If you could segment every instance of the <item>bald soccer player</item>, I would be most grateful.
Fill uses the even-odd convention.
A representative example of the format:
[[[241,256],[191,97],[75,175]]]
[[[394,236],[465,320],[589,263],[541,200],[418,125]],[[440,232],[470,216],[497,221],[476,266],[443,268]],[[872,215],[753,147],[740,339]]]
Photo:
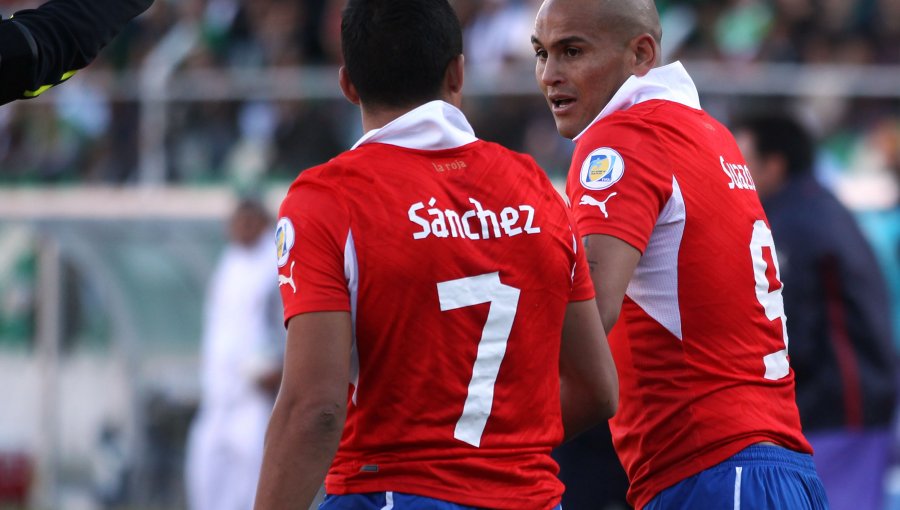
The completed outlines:
[[[802,434],[794,394],[794,376],[788,362],[788,345],[777,258],[770,228],[745,161],[730,131],[702,110],[696,88],[680,62],[659,67],[661,29],[655,5],[649,0],[546,0],[537,15],[532,40],[536,55],[536,77],[562,135],[577,141],[566,189],[577,225],[583,235],[598,302],[620,378],[620,409],[610,423],[614,445],[630,479],[629,502],[639,509],[738,508],[827,509],[826,496],[812,462],[810,446]]]

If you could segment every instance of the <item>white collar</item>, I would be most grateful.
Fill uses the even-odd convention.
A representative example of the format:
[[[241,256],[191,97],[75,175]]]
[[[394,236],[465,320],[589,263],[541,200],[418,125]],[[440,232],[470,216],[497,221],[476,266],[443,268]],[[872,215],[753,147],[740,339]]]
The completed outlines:
[[[461,111],[455,107],[443,101],[435,100],[417,107],[380,128],[369,131],[352,146],[351,150],[368,143],[380,143],[421,150],[440,150],[456,148],[477,141],[472,128]]]
[[[701,109],[698,92],[691,78],[680,62],[677,61],[668,65],[652,69],[643,77],[631,76],[619,89],[599,114],[574,140],[578,140],[589,128],[605,117],[618,111],[627,109],[639,103],[659,99],[675,102],[696,109]]]

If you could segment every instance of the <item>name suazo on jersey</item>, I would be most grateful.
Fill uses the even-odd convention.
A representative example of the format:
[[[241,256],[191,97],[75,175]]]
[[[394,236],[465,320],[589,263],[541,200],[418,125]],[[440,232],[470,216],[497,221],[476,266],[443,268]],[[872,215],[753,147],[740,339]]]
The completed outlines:
[[[433,196],[428,202],[428,210],[423,202],[415,202],[408,210],[409,220],[422,228],[413,234],[413,239],[423,239],[433,235],[439,238],[453,237],[474,240],[483,240],[505,236],[512,237],[522,234],[537,234],[541,232],[541,228],[534,225],[535,209],[532,205],[506,206],[498,213],[483,207],[480,201],[473,198],[467,199],[475,207],[461,214],[451,209],[436,209],[437,201]],[[428,214],[424,218],[418,215],[421,210]]]

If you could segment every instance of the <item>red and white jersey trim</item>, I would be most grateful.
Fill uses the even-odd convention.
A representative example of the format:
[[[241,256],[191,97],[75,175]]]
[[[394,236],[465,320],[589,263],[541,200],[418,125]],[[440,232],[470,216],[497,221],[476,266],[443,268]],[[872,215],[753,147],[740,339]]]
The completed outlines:
[[[368,143],[379,143],[393,145],[410,149],[427,150],[443,150],[461,147],[477,140],[474,131],[461,111],[447,102],[435,100],[413,109],[382,127],[368,132],[354,144],[351,150]]]
[[[672,194],[660,214],[643,255],[626,290],[626,294],[652,318],[680,340],[683,340],[681,316],[679,305],[678,288],[678,260],[684,232],[686,216],[685,202],[677,181],[673,175],[672,184]]]
[[[352,402],[355,406],[357,403],[357,393],[359,381],[359,359],[357,346],[356,329],[356,322],[358,301],[359,283],[359,274],[358,259],[353,238],[352,230],[349,230],[345,244],[344,251],[344,270],[350,297],[351,316],[352,326],[352,339],[350,369],[350,383],[353,387]]]
[[[692,79],[680,62],[677,61],[668,65],[652,69],[643,77],[631,76],[619,89],[596,118],[578,135],[572,140],[576,141],[598,121],[618,111],[624,110],[640,103],[652,100],[665,100],[679,103],[694,109],[701,109],[698,92]]]

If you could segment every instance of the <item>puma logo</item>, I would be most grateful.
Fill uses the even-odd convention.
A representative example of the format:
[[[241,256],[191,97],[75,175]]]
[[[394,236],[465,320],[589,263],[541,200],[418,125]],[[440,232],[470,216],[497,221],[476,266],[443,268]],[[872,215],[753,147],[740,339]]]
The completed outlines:
[[[606,202],[614,196],[617,195],[617,192],[612,192],[605,200],[599,201],[590,196],[586,195],[582,196],[581,200],[579,205],[586,205],[595,206],[599,208],[603,214],[605,218],[609,217],[606,206]]]
[[[293,272],[295,261],[291,261],[290,273],[287,277],[280,274],[278,275],[279,287],[285,285],[290,285],[293,290],[293,293],[296,293],[296,287],[295,283],[293,279]]]

